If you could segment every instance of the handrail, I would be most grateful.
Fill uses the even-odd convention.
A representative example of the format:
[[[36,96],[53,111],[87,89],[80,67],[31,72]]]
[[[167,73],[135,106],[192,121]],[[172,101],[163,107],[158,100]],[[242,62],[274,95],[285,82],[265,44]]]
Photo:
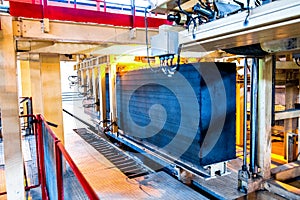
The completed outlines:
[[[99,199],[99,198],[95,192],[85,178],[78,168],[77,166],[72,159],[66,150],[61,142],[58,142],[57,145],[60,151],[64,156],[66,160],[69,164],[69,165],[78,179],[78,180],[82,185],[82,186],[89,198],[94,200]]]
[[[24,189],[27,191],[31,189],[39,187],[41,184],[41,175],[42,174],[38,173],[38,184],[34,185],[32,185],[28,186],[27,178],[26,174],[25,165],[24,163],[24,171],[25,181],[25,185]],[[38,125],[35,125],[34,128],[34,132],[36,144],[36,148],[38,148],[38,135],[37,137],[38,129]],[[35,115],[30,114],[28,115],[20,115],[19,118],[25,118],[32,117],[35,122],[37,121]],[[36,152],[37,160],[37,165],[38,171],[40,170],[39,153],[38,149]],[[5,190],[4,192],[0,192],[0,196],[7,194],[7,193]],[[23,98],[22,96],[21,98]]]
[[[26,191],[40,186],[41,182],[41,176],[39,172],[38,175],[38,184],[30,186],[28,186],[27,180],[25,180],[26,182],[25,189]],[[36,148],[38,148],[38,136],[37,134],[38,125],[35,125],[34,128],[34,133],[36,145]],[[32,114],[27,114],[29,115],[22,115],[18,117],[21,118],[26,118],[31,117],[33,118],[33,122],[37,122],[36,116]],[[37,166],[38,170],[40,169],[39,152],[40,151],[36,150],[37,162]],[[24,166],[25,168],[25,165]]]
[[[57,180],[57,191],[59,191],[59,194],[58,199],[64,199],[63,186],[63,179],[62,181],[63,174],[63,170],[62,168],[63,164],[61,155],[62,156],[63,155],[66,161],[69,165],[70,167],[73,171],[77,179],[81,185],[87,196],[91,199],[95,200],[99,199],[99,198],[88,182],[80,171],[60,140],[59,140],[55,134],[51,129],[44,117],[41,115],[37,115],[37,118],[39,126],[39,132],[38,130],[40,144],[43,148],[40,148],[41,159],[41,165],[43,169],[44,170],[41,170],[43,180],[41,181],[42,187],[42,191],[43,199],[47,199],[49,198],[46,190],[46,182],[44,156],[43,149],[44,147],[42,143],[43,141],[42,134],[44,134],[42,128],[42,124],[44,124],[47,131],[54,141],[55,151],[56,168]]]

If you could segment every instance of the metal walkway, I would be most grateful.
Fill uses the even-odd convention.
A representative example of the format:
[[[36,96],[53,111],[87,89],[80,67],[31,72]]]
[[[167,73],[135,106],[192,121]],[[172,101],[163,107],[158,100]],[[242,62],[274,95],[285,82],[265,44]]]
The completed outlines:
[[[68,114],[64,113],[65,143],[66,148],[72,158],[80,170],[92,187],[96,192],[100,199],[119,200],[128,199],[132,200],[137,199],[192,199],[208,199],[164,172],[153,172],[148,168],[117,148],[104,139],[94,134],[89,130],[87,125],[76,119]],[[83,111],[75,105],[63,106],[67,110],[71,113],[75,113],[81,117],[85,117]],[[75,194],[74,195],[74,199],[80,199]],[[147,175],[143,175],[140,173],[147,173]],[[89,117],[83,120],[88,121]]]
[[[109,142],[93,133],[85,128],[81,128],[79,129],[74,129],[75,132],[79,135],[99,152],[104,156],[112,163],[129,178],[133,178],[141,176],[152,173],[153,171],[145,166],[144,167],[143,163],[136,160],[132,158],[124,152],[119,149],[113,145]]]

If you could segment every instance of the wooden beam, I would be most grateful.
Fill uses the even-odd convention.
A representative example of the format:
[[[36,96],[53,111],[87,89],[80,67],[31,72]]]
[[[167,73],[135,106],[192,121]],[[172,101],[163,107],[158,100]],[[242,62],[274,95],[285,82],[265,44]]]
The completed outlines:
[[[47,121],[51,122],[58,125],[58,128],[52,127],[50,128],[54,131],[59,139],[64,142],[63,114],[62,105],[61,86],[60,65],[59,54],[41,54],[40,57],[41,72],[42,84],[43,110],[43,114]]]
[[[19,117],[19,102],[18,98],[17,73],[15,42],[13,36],[12,17],[8,16],[1,16],[1,26],[3,33],[3,37],[0,41],[0,72],[1,76],[0,81],[0,104],[4,149],[5,171],[6,183],[7,199],[24,199],[25,195],[24,188],[24,175],[23,158],[21,144],[20,122]]]
[[[91,44],[107,44],[111,43],[124,44],[145,44],[145,29],[141,28],[136,28],[136,37],[133,39],[130,38],[130,27],[117,27],[101,25],[82,23],[74,23],[63,21],[49,21],[51,29],[50,33],[43,33],[41,30],[41,24],[40,20],[28,19],[21,19],[14,21],[15,36],[25,39],[34,39],[40,41],[47,40],[45,41],[66,42],[71,42]],[[148,36],[149,38],[154,35],[158,34],[158,30],[149,29]]]
[[[267,182],[264,185],[265,189],[273,193],[277,194],[286,198],[287,199],[292,199],[294,200],[299,199],[300,191],[300,189],[287,184],[283,183],[279,181],[272,180]]]
[[[276,64],[276,69],[295,69],[299,70],[300,67],[294,62],[290,61],[283,62],[277,61]]]
[[[258,158],[258,165],[261,169],[261,176],[265,179],[270,178],[271,172],[270,174],[271,164],[271,116],[272,94],[270,91],[272,91],[272,56],[267,56],[263,59],[259,59],[259,79],[258,84],[259,82],[258,101],[258,148],[257,152]]]
[[[296,118],[300,117],[300,110],[287,110],[289,111],[276,112],[275,115],[275,120],[280,120],[289,119]]]
[[[280,181],[284,181],[295,178],[299,176],[300,176],[300,161],[294,161],[296,162],[291,162],[283,165],[277,166],[279,167],[274,168],[271,170],[272,174],[275,178],[275,179]]]

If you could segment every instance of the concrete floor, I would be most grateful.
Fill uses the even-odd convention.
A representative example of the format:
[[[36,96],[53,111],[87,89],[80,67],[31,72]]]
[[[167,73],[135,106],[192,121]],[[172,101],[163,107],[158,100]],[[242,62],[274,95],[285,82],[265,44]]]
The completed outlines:
[[[195,191],[163,172],[155,173],[144,176],[138,178],[130,179],[125,175],[107,159],[72,130],[75,128],[89,128],[88,126],[68,115],[64,113],[65,135],[65,145],[71,156],[79,168],[101,199],[184,199],[208,199]],[[91,120],[90,115],[85,113],[75,104],[69,104],[70,102],[64,104],[64,109],[66,109],[70,112],[75,112],[76,116],[81,116],[82,119],[88,122]]]
[[[94,127],[94,119],[98,116],[89,109],[83,109],[81,100],[77,98],[75,101],[65,101],[63,107],[82,119],[82,121],[77,120],[64,112],[65,146],[69,153],[81,171],[97,193],[101,199],[206,199],[206,198],[180,182],[163,172],[148,175],[133,179],[129,179],[115,166],[98,151],[85,141],[77,134],[72,130],[76,128],[84,128],[88,129]],[[210,184],[215,186],[217,182],[224,180],[225,184],[232,180],[227,186],[232,192],[234,199],[284,199],[281,197],[265,191],[259,191],[246,195],[240,193],[236,190],[237,182],[237,177],[236,170],[240,168],[238,158],[235,162],[231,162],[231,175],[208,181],[198,181],[204,186],[208,188]],[[40,188],[36,188],[27,193],[26,199],[41,199]],[[4,168],[2,164],[0,167],[0,192],[5,191],[5,185]],[[31,185],[36,183],[36,172],[31,173],[27,169]],[[86,198],[76,191],[73,195],[66,199],[84,199]],[[34,164],[27,164],[27,168],[34,172]],[[220,190],[219,186],[219,194],[224,194],[225,187]],[[70,185],[70,191],[75,188],[75,192],[77,185]],[[0,200],[6,199],[6,196],[0,196]],[[34,159],[34,153],[31,153],[31,159]],[[293,184],[298,184],[297,179]],[[23,151],[28,151],[28,149]]]

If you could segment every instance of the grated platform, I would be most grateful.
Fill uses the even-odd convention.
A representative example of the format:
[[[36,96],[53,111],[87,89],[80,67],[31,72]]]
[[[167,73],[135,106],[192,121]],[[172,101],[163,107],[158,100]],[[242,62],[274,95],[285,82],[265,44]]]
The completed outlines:
[[[103,139],[84,128],[80,128],[82,129],[74,129],[74,131],[78,134],[87,142],[103,155],[121,171],[129,178],[133,178],[151,173],[152,173],[152,171],[141,163],[127,155],[127,154]]]

